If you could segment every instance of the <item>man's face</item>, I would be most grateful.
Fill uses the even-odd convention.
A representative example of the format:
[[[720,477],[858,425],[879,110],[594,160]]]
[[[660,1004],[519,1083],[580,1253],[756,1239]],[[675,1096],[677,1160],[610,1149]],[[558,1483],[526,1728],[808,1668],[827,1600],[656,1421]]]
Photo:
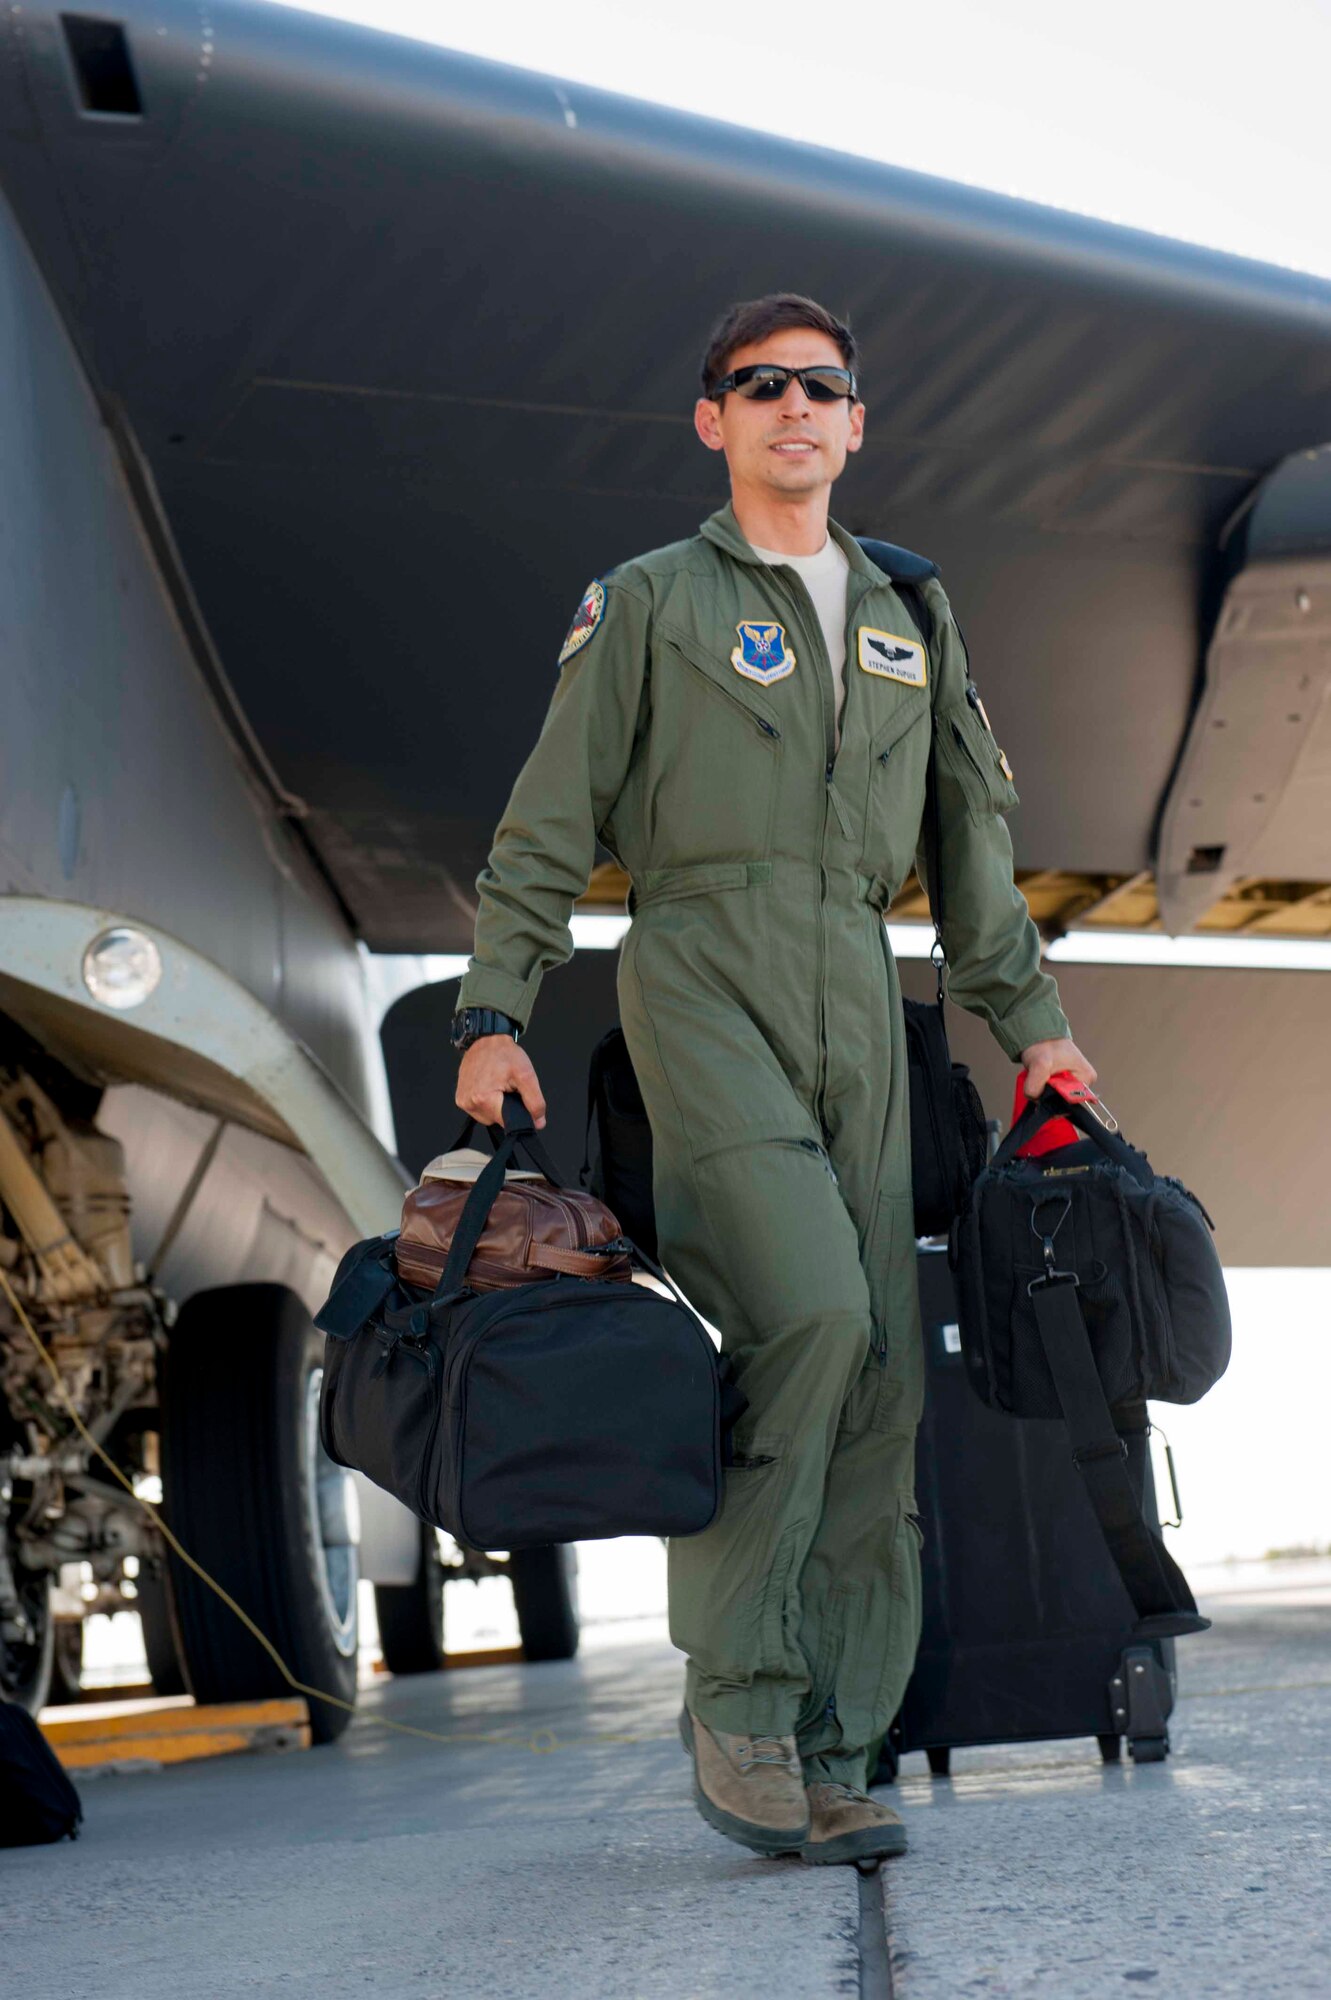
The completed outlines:
[[[718,402],[701,397],[695,408],[695,429],[707,448],[724,452],[733,487],[795,497],[830,487],[844,468],[847,453],[861,449],[865,406],[840,398],[833,402],[810,402],[798,381],[791,379],[780,403],[749,400],[731,391]],[[725,372],[761,361],[789,367],[845,365],[840,349],[830,337],[813,329],[787,328],[732,352]]]

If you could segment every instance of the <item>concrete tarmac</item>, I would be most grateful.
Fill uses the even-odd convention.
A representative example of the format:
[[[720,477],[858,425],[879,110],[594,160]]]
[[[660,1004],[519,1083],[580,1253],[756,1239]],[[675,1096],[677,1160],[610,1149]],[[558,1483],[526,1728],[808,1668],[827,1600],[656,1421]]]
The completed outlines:
[[[375,1682],[348,1736],[329,1749],[100,1776],[82,1785],[87,1821],[78,1844],[0,1853],[0,1959],[12,2000],[227,2000],[236,1995],[394,1996],[394,2000],[801,2000],[890,1990],[878,1923],[888,1923],[892,1985],[899,2000],[972,1995],[1094,2000],[1143,1988],[1192,2000],[1325,1995],[1331,1988],[1327,1787],[1331,1766],[1331,1565],[1262,1565],[1207,1602],[1216,1631],[1180,1645],[1181,1691],[1166,1765],[1101,1768],[1094,1741],[955,1753],[951,1780],[931,1780],[920,1757],[907,1759],[895,1797],[909,1823],[913,1851],[863,1886],[855,1871],[759,1859],[717,1837],[694,1814],[676,1731],[680,1662],[660,1640],[590,1647],[577,1662]],[[389,1718],[438,1733],[439,1743],[389,1733]]]

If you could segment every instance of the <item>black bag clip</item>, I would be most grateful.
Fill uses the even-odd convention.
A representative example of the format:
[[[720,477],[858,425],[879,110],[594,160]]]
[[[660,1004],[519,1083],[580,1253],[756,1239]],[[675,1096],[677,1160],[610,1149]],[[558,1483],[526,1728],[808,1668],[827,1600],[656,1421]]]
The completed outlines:
[[[1070,1282],[1074,1287],[1080,1283],[1076,1271],[1061,1270],[1056,1267],[1055,1237],[1071,1211],[1071,1197],[1066,1194],[1040,1194],[1032,1200],[1030,1224],[1033,1233],[1040,1242],[1045,1271],[1026,1285],[1029,1296],[1038,1288],[1054,1282]],[[1055,1201],[1060,1204],[1060,1213],[1047,1232],[1038,1219],[1041,1210]]]

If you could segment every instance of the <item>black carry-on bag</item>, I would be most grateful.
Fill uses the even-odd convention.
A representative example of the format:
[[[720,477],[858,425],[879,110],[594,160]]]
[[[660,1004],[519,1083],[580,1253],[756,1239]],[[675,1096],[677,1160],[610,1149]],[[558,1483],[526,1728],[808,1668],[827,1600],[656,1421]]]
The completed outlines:
[[[77,1792],[31,1713],[0,1697],[0,1847],[42,1844],[77,1838],[83,1814]]]
[[[673,1294],[669,1298],[639,1283],[569,1276],[484,1291],[468,1287],[467,1270],[509,1166],[520,1151],[554,1188],[563,1187],[518,1097],[504,1102],[505,1128],[490,1128],[497,1149],[470,1191],[434,1294],[399,1281],[392,1256],[396,1231],[357,1245],[344,1258],[316,1323],[328,1337],[320,1411],[321,1440],[334,1461],[360,1470],[421,1516],[473,1548],[510,1550],[624,1535],[686,1536],[707,1527],[719,1507],[722,1489],[722,1387],[715,1348],[701,1323],[649,1257],[633,1253]]]
[[[917,1253],[926,1391],[916,1454],[916,1490],[922,1534],[922,1632],[911,1679],[877,1765],[876,1782],[889,1782],[905,1752],[926,1751],[933,1772],[945,1775],[955,1748],[1078,1737],[1097,1738],[1103,1758],[1117,1761],[1125,1741],[1136,1762],[1164,1759],[1175,1692],[1174,1640],[1143,1634],[1059,1422],[1013,1417],[986,1406],[969,1386],[949,1259],[940,1245]],[[1145,1409],[1139,1404],[1116,1413],[1137,1514],[1153,1534],[1159,1529]]]
[[[1141,1509],[1120,1410],[1137,1411],[1149,1400],[1194,1403],[1218,1380],[1230,1360],[1231,1328],[1224,1280],[1205,1210],[1179,1180],[1158,1176],[1091,1092],[1073,1089],[1067,1098],[1055,1086],[1027,1106],[977,1180],[951,1236],[962,1346],[970,1386],[991,1409],[1014,1417],[1064,1420],[1067,1441],[1105,1539],[1136,1612],[1141,1636],[1176,1635],[1207,1629],[1183,1575]],[[1052,1117],[1067,1117],[1084,1137],[1033,1159],[1018,1157],[1022,1146]]]

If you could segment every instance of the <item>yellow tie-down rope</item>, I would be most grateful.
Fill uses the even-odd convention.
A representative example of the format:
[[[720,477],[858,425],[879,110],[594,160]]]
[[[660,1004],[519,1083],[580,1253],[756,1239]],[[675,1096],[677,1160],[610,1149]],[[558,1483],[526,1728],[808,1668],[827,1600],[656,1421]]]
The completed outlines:
[[[0,1265],[0,1285],[27,1336],[40,1357],[79,1436],[157,1528],[173,1552],[219,1598],[268,1655],[286,1683],[295,1693],[354,1715],[356,1704],[329,1692],[303,1683],[292,1671],[269,1638],[234,1599],[181,1544],[156,1507],[135,1491],[133,1484],[84,1424],[58,1367],[32,1325],[5,1272]],[[544,1754],[579,1741],[590,1743],[627,1744],[653,1740],[650,1736],[604,1735],[583,1739],[559,1738],[550,1730],[541,1730],[524,1740],[493,1733],[440,1733],[376,1715],[375,1722],[385,1729],[440,1744],[483,1743],[522,1748]]]

